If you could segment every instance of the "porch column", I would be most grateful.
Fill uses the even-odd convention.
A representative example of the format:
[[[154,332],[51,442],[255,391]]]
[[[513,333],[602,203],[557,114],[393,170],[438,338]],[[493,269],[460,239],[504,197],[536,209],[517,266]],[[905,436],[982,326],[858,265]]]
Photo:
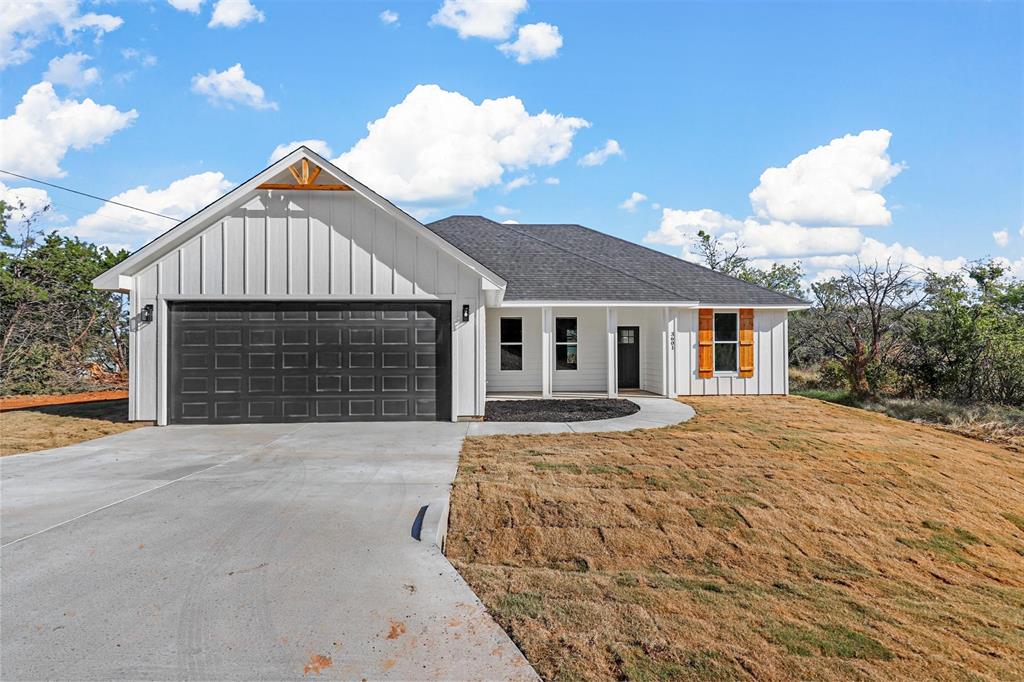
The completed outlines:
[[[667,307],[662,310],[665,333],[665,360],[664,364],[665,372],[664,381],[665,395],[670,398],[677,398],[676,379],[676,345],[677,315],[672,308]]]
[[[549,307],[542,307],[541,342],[541,390],[543,398],[550,398],[552,394],[552,309]]]
[[[606,308],[606,314],[607,324],[606,328],[607,346],[607,394],[609,398],[614,398],[618,396],[617,383],[617,312],[616,308],[610,306]]]

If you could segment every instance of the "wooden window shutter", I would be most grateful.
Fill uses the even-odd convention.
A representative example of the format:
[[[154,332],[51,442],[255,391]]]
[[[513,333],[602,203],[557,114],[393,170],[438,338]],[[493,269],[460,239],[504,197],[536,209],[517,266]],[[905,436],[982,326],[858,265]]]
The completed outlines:
[[[714,335],[713,326],[714,322],[713,309],[703,307],[699,312],[698,343],[699,356],[698,373],[699,378],[713,378],[714,368]]]
[[[744,308],[739,311],[739,377],[744,378],[751,378],[754,374],[754,309]]]

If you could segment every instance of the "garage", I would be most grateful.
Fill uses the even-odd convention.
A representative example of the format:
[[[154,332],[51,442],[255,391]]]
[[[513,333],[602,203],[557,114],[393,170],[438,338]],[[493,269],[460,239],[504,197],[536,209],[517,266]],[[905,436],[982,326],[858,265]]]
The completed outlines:
[[[451,416],[451,304],[447,302],[269,302],[235,301],[231,302],[171,302],[168,386],[169,422],[181,424],[361,421],[449,420]]]

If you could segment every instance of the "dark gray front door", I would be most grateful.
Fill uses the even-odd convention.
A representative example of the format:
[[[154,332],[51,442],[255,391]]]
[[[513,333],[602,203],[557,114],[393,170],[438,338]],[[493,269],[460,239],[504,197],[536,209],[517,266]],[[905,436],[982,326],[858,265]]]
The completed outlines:
[[[451,312],[450,303],[300,302],[173,303],[170,308],[169,387],[169,422],[174,423],[242,423],[265,422],[448,420],[451,414]]]
[[[639,327],[633,326],[617,327],[618,388],[640,388],[640,362]]]

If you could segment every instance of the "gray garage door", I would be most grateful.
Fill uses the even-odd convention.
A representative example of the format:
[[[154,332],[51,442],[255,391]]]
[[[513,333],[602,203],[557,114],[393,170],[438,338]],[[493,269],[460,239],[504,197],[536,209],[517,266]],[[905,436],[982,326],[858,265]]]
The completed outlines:
[[[259,422],[448,420],[451,414],[450,303],[220,302],[172,304],[170,311],[169,422],[174,423],[248,423]]]

